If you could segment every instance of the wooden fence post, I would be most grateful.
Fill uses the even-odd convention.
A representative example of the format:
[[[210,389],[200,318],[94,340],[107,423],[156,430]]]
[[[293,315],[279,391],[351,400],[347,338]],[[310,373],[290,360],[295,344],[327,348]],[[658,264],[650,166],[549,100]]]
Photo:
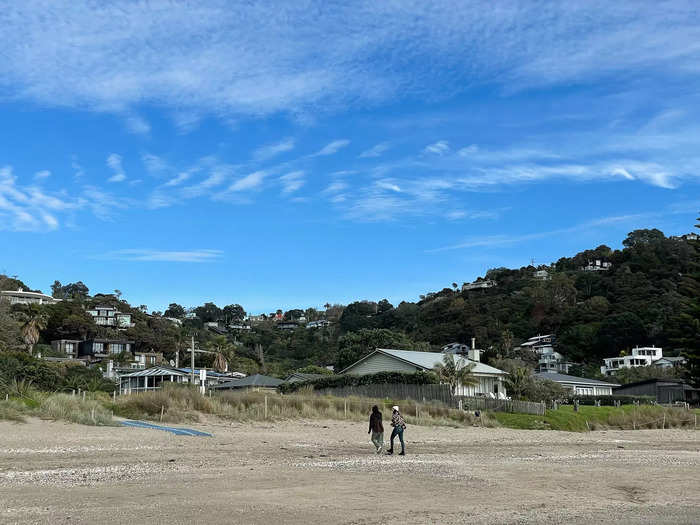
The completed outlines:
[[[268,411],[268,399],[267,395],[265,395],[264,400],[264,419],[267,419]]]
[[[164,414],[164,405],[161,406],[160,421],[162,422]]]
[[[346,420],[347,418],[347,399],[344,399],[344,416]]]

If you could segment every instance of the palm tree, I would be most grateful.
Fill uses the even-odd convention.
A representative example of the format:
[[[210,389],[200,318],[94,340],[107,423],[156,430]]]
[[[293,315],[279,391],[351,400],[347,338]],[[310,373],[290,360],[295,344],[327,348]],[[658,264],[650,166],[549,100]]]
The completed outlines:
[[[451,391],[454,395],[457,386],[476,386],[479,382],[478,378],[473,375],[473,370],[476,365],[475,363],[470,363],[460,358],[456,360],[454,354],[445,354],[443,357],[443,363],[439,363],[435,365],[434,369],[441,381],[450,385]]]
[[[526,368],[518,368],[511,372],[505,380],[507,390],[513,399],[521,399],[524,393],[532,380],[530,370]]]
[[[31,308],[27,314],[27,320],[21,325],[21,333],[23,341],[27,346],[28,352],[32,355],[34,345],[38,342],[40,335],[40,331],[46,328],[47,324],[47,319],[46,314],[37,308]]]

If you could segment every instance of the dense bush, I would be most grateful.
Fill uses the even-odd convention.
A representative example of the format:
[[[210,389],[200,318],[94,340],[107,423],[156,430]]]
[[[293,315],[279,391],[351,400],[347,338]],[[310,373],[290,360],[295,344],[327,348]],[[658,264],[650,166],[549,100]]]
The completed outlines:
[[[401,373],[397,372],[381,372],[379,373],[361,376],[347,375],[336,375],[303,382],[284,384],[279,387],[282,393],[289,393],[294,392],[302,388],[311,386],[315,389],[321,389],[338,387],[368,385],[369,384],[435,384],[439,383],[438,377],[432,372]]]
[[[580,405],[593,406],[599,400],[601,406],[614,406],[619,401],[621,405],[631,405],[636,403],[649,405],[655,403],[655,396],[649,396],[618,395],[600,396],[577,396],[570,394],[559,400],[565,403],[573,404],[574,400],[578,400]]]

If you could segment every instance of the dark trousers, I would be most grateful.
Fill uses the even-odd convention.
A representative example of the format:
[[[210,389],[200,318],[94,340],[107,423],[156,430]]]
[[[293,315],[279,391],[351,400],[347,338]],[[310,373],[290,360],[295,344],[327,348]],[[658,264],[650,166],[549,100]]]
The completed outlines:
[[[390,439],[390,451],[393,451],[393,445],[395,437],[398,436],[402,447],[401,451],[404,452],[405,450],[405,446],[403,436],[404,429],[401,427],[394,427]]]

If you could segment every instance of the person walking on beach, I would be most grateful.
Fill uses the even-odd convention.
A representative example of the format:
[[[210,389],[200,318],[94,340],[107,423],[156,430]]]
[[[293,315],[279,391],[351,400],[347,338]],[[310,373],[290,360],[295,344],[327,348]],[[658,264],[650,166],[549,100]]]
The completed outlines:
[[[371,442],[375,445],[377,455],[382,452],[384,445],[383,438],[384,428],[382,422],[382,415],[377,405],[373,405],[369,420],[369,428],[368,433],[371,433]]]
[[[401,444],[401,451],[398,455],[405,455],[405,446],[404,442],[403,433],[406,428],[405,422],[399,411],[399,406],[392,406],[392,420],[391,424],[393,428],[390,440],[390,448],[387,452],[389,455],[393,454],[393,445],[395,437],[398,436]]]

